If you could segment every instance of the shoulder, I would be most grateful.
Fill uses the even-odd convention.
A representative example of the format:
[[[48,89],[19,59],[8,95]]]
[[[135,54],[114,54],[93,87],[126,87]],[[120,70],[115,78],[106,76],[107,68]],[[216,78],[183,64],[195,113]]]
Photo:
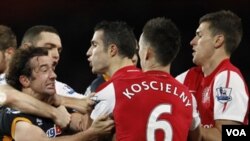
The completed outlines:
[[[24,121],[30,123],[31,123],[30,118],[31,117],[29,117],[17,110],[12,109],[7,107],[1,109],[0,120],[0,128],[3,129],[4,129],[4,134],[11,136],[12,128],[14,124],[15,126],[17,122],[20,121]]]
[[[55,82],[56,87],[56,91],[58,95],[66,96],[69,97],[82,98],[85,97],[81,94],[76,92],[73,88],[66,84],[62,82],[58,81]]]
[[[175,79],[182,83],[184,83],[186,79],[189,79],[195,77],[193,76],[197,76],[202,75],[202,71],[200,67],[193,67],[176,76]]]

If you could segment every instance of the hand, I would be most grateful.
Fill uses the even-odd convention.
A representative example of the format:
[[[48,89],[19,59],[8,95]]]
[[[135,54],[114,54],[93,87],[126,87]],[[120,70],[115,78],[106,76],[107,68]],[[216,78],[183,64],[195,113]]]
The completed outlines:
[[[54,120],[55,123],[62,128],[64,128],[68,127],[69,124],[71,119],[71,116],[68,112],[64,106],[59,106],[58,108],[57,106],[56,112],[55,116],[56,114],[56,116]]]
[[[77,112],[73,113],[71,115],[70,129],[76,131],[85,131],[89,126],[89,116],[90,115],[86,114],[83,115]]]
[[[52,95],[54,96],[50,96],[47,103],[50,103],[48,104],[53,105],[57,107],[58,106],[62,104],[62,98],[57,94]]]
[[[91,129],[95,132],[96,132],[97,135],[104,135],[109,134],[111,133],[113,128],[114,128],[114,121],[108,116],[110,115],[105,115],[103,116],[98,117],[94,122],[93,120],[93,122],[89,129],[91,130]]]
[[[67,107],[69,107],[76,110],[77,111],[83,114],[89,113],[92,109],[93,106],[91,105],[94,105],[94,101],[89,98],[91,97],[87,96],[86,97],[79,99],[80,98],[75,98],[63,97],[63,105]]]

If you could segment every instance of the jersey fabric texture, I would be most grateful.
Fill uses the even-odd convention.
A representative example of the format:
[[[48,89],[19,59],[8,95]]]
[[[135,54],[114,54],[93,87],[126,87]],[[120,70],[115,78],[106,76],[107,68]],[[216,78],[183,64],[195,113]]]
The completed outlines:
[[[20,121],[29,122],[27,123],[33,124],[41,128],[47,135],[47,136],[51,138],[54,137],[61,135],[62,131],[60,127],[55,125],[53,121],[51,119],[43,118],[35,116],[22,113],[21,112],[10,108],[6,108],[2,107],[2,108],[0,111],[0,140],[3,141],[13,141],[14,134],[15,128],[16,123]]]
[[[109,80],[110,78],[108,76],[104,75],[97,75],[97,76],[91,83],[87,88],[84,94],[85,96],[89,96],[92,92],[96,92],[96,91],[100,85]]]
[[[6,84],[5,74],[3,73],[4,74],[0,74],[0,85]]]
[[[191,93],[193,93],[197,101],[198,109],[201,119],[201,123],[204,127],[209,128],[214,126],[216,120],[220,119],[237,121],[244,124],[248,124],[248,119],[249,95],[248,89],[246,83],[245,83],[241,73],[234,65],[232,65],[229,59],[225,59],[225,60],[221,62],[217,68],[208,76],[204,77],[201,67],[194,67],[188,70],[175,78],[188,87]]]
[[[129,66],[121,69],[116,72],[107,83],[102,84],[99,91],[95,95],[100,101],[95,107],[91,115],[91,119],[96,119],[99,115],[112,113],[115,122],[116,130],[116,141],[147,141],[157,140],[155,141],[163,140],[186,141],[192,118],[192,97],[185,86],[181,84],[168,74],[160,71],[151,71],[143,73],[134,66]]]

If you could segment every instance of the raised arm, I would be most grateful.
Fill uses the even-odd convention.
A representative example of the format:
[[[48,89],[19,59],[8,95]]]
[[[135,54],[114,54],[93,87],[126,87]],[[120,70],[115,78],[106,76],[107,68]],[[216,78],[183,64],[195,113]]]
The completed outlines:
[[[35,115],[44,117],[52,119],[53,121],[63,128],[67,126],[69,124],[70,120],[70,115],[68,112],[57,109],[54,107],[40,101],[28,95],[24,94],[21,92],[8,85],[1,85],[0,88],[0,102],[1,106],[7,106],[21,111],[25,113],[33,114]]]

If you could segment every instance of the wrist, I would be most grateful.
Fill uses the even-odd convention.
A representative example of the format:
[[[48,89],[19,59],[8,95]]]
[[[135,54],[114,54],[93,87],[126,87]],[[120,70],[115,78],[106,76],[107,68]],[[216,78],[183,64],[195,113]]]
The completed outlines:
[[[7,97],[6,93],[2,92],[0,92],[0,106],[3,105],[5,105],[7,98]]]

